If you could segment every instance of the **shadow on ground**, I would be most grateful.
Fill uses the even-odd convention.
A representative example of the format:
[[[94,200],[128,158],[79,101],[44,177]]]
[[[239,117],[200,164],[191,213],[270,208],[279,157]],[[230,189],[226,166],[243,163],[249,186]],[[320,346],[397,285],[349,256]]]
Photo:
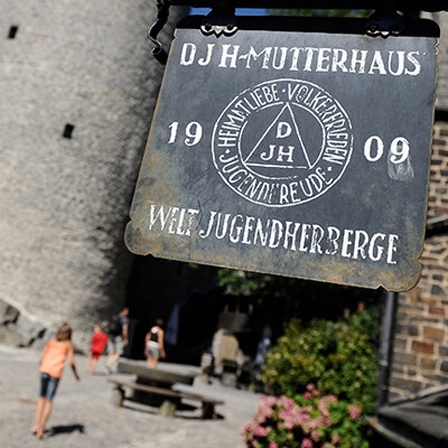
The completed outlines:
[[[69,425],[60,425],[51,427],[48,436],[51,437],[64,434],[68,434],[76,432],[78,432],[84,435],[85,429],[84,425],[80,424],[71,424]]]

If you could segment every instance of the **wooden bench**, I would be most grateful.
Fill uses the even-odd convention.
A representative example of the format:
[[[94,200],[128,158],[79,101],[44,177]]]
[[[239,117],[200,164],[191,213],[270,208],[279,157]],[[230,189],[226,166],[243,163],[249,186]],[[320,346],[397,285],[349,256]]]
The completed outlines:
[[[154,386],[110,378],[107,381],[115,385],[113,398],[113,402],[116,406],[121,407],[125,399],[132,399],[126,396],[124,388],[140,391],[150,395],[164,398],[159,407],[159,415],[166,417],[173,417],[181,400],[186,399],[201,402],[201,419],[212,419],[216,417],[215,406],[225,403],[223,401],[201,395],[196,393]]]

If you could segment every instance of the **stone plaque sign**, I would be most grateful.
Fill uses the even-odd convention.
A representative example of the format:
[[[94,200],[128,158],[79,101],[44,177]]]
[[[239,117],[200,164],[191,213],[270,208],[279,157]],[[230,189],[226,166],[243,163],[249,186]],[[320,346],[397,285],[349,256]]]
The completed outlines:
[[[126,245],[132,253],[314,280],[396,291],[411,289],[418,281],[425,228],[436,71],[437,37],[411,36],[391,36],[386,39],[339,33],[238,30],[233,36],[203,35],[199,29],[176,29],[135,193],[125,236]]]

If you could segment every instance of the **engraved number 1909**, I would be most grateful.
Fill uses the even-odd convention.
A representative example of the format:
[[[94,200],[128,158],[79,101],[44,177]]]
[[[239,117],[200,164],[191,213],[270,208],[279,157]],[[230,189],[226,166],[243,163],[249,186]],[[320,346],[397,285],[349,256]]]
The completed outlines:
[[[185,145],[190,147],[194,146],[199,143],[202,138],[203,133],[203,129],[200,123],[194,121],[187,124],[185,128],[185,137],[183,141]],[[169,125],[170,135],[168,143],[171,144],[175,143],[177,141],[179,128],[179,122],[175,121]]]
[[[403,137],[396,137],[391,142],[389,150],[389,160],[394,164],[399,164],[404,162],[409,158],[410,146],[409,141]],[[367,139],[364,145],[364,155],[367,161],[372,162],[376,162],[381,159],[384,153],[384,142],[379,136],[373,135]]]

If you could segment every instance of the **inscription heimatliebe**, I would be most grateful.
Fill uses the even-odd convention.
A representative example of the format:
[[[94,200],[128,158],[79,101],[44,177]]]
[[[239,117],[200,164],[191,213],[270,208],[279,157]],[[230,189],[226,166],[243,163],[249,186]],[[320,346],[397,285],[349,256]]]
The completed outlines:
[[[319,86],[304,80],[283,78],[265,82],[243,91],[227,106],[215,124],[212,142],[212,153],[215,166],[221,177],[234,191],[252,202],[272,207],[283,207],[296,205],[311,201],[323,194],[341,178],[350,160],[353,144],[352,127],[349,117],[337,100]],[[244,140],[244,134],[250,128],[251,138]]]

